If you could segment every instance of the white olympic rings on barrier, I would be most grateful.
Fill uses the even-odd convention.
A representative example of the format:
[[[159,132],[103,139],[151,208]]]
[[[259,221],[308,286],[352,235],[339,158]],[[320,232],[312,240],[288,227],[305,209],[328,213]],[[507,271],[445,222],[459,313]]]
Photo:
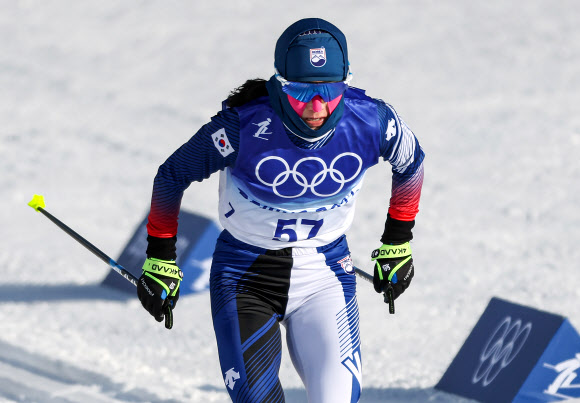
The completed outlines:
[[[304,195],[309,188],[313,194],[320,197],[327,197],[336,195],[342,190],[345,184],[355,179],[361,171],[363,163],[360,156],[351,152],[345,152],[337,156],[333,159],[328,167],[323,159],[316,157],[308,157],[298,160],[291,169],[286,160],[281,157],[275,156],[270,156],[263,159],[256,165],[255,172],[257,179],[263,184],[271,187],[274,193],[278,196],[284,198],[296,198]],[[259,172],[262,164],[271,160],[276,160],[281,162],[284,166],[285,170],[276,175],[273,182],[267,182],[260,176]],[[347,179],[344,174],[334,167],[337,161],[344,157],[350,157],[357,159],[358,163],[358,167],[355,173]],[[307,161],[317,161],[322,166],[322,170],[314,175],[310,183],[303,173],[298,172],[298,168],[302,163]],[[278,187],[282,186],[290,177],[291,176],[297,185],[302,186],[302,190],[298,194],[292,195],[283,195],[278,191]],[[324,194],[317,191],[316,187],[323,183],[326,179],[328,174],[336,184],[340,185],[337,190],[332,193]]]
[[[486,387],[495,379],[499,372],[510,364],[520,351],[527,339],[532,329],[532,323],[528,322],[523,327],[520,319],[513,322],[510,316],[506,316],[503,320],[496,328],[488,340],[479,357],[480,362],[472,378],[472,383],[475,384],[482,381],[482,386]]]

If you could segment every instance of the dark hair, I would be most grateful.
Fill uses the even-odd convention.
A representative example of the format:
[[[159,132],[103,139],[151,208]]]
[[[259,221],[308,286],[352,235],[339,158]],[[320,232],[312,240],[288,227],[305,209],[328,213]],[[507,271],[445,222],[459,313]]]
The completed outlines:
[[[231,107],[235,107],[243,105],[253,100],[263,96],[268,96],[268,92],[266,86],[266,80],[259,78],[249,79],[242,85],[233,90],[229,95],[227,99],[227,106]]]

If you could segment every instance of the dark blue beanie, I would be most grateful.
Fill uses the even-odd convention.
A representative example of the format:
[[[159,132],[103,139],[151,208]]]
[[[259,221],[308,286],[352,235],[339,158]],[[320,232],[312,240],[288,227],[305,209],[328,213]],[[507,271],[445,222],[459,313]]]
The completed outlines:
[[[324,20],[317,18],[308,18],[297,21],[286,29],[276,43],[275,56],[275,67],[282,76],[288,80],[308,82],[317,81],[340,81],[346,79],[348,71],[348,55],[346,39],[343,33],[334,25]]]

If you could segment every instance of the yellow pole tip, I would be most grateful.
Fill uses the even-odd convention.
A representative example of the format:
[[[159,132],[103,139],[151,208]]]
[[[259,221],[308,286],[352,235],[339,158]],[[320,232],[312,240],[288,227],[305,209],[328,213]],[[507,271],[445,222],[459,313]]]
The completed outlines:
[[[45,204],[44,199],[42,195],[34,195],[32,199],[28,204],[31,207],[37,211],[38,211],[39,208],[45,208]]]

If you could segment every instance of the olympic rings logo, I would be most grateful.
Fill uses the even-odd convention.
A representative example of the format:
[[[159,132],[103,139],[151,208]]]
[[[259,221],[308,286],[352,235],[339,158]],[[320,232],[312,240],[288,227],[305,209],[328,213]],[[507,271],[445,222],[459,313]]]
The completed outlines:
[[[520,351],[527,339],[532,329],[532,323],[529,322],[522,326],[522,321],[519,319],[513,322],[510,316],[507,316],[496,328],[487,342],[479,357],[480,362],[472,378],[472,383],[475,384],[482,381],[482,386],[486,387],[494,380],[501,370],[505,368],[510,364]]]
[[[286,160],[281,157],[275,156],[270,156],[263,159],[258,163],[255,169],[255,174],[258,180],[263,184],[272,188],[272,191],[278,196],[284,198],[296,198],[305,194],[309,189],[315,195],[321,197],[327,197],[336,195],[342,190],[345,184],[355,179],[361,171],[363,163],[360,156],[351,152],[345,152],[337,156],[333,159],[328,167],[323,159],[316,157],[309,157],[303,158],[297,161],[291,169]],[[280,161],[284,167],[283,171],[277,174],[271,182],[264,180],[260,174],[260,169],[264,163],[271,160]],[[335,163],[344,158],[353,158],[357,161],[358,165],[356,172],[347,178],[341,171],[335,168]],[[298,167],[306,161],[316,161],[321,165],[322,169],[309,181],[304,174],[298,171]],[[291,178],[296,185],[303,187],[297,194],[287,195],[280,193],[279,188]],[[339,186],[333,193],[322,193],[322,189],[316,190],[327,178],[327,176]]]

